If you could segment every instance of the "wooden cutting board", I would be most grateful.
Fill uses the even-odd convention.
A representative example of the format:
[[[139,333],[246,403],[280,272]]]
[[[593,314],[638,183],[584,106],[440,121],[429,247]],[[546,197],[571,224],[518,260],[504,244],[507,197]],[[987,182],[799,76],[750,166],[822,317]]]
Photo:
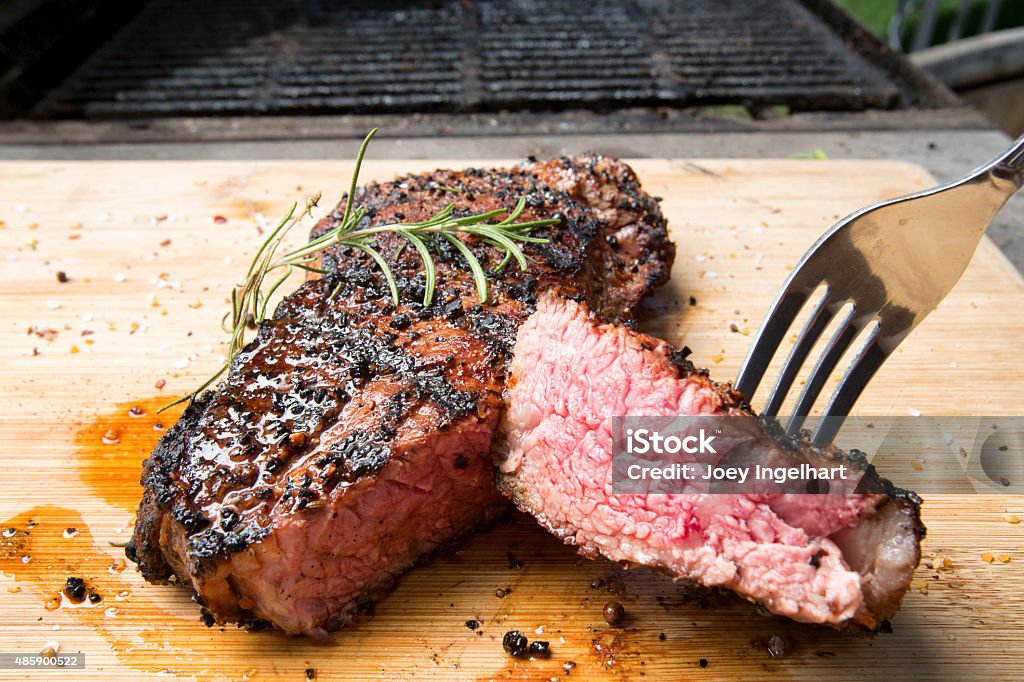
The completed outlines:
[[[410,573],[376,611],[326,644],[264,632],[204,627],[184,588],[147,585],[122,558],[138,495],[139,464],[173,415],[155,415],[153,408],[192,389],[222,362],[224,336],[218,331],[228,292],[261,239],[260,231],[309,194],[324,191],[323,211],[338,198],[352,168],[345,162],[100,162],[92,163],[0,163],[0,528],[8,529],[0,543],[0,651],[33,654],[57,644],[61,653],[85,652],[85,670],[73,672],[1,670],[3,679],[67,679],[156,678],[287,680],[332,679],[759,679],[1021,679],[1024,674],[1024,526],[1007,515],[1024,516],[1024,496],[933,496],[925,500],[925,558],[891,632],[872,639],[765,617],[743,601],[688,592],[665,578],[580,558],[518,514]],[[695,360],[723,379],[732,378],[772,293],[804,250],[836,219],[864,204],[926,187],[931,181],[921,169],[904,163],[869,161],[644,160],[634,164],[648,192],[661,196],[679,252],[671,284],[651,302],[643,323],[647,330],[693,349]],[[900,349],[862,398],[858,412],[871,415],[1024,415],[1024,282],[992,244],[985,241],[957,289]],[[501,651],[501,635],[512,628],[551,643],[552,657],[536,661],[512,660]],[[58,597],[67,576],[84,577],[103,601],[76,607]],[[388,179],[401,171],[430,169],[446,162],[367,162],[362,179]],[[612,629],[601,619],[602,606],[612,599],[625,604],[625,627]],[[785,644],[784,656],[771,657],[765,643],[775,635]]]

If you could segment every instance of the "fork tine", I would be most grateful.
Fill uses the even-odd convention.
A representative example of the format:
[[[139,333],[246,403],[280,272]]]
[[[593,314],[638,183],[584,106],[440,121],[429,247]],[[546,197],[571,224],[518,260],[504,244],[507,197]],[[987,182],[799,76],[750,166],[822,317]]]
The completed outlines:
[[[796,434],[802,426],[828,378],[846,351],[856,338],[865,323],[857,314],[856,305],[850,311],[830,340],[815,364],[798,399],[791,418],[787,426],[787,433],[792,436]]]
[[[736,380],[734,387],[749,402],[752,398],[770,363],[792,323],[808,299],[810,291],[804,292],[788,287],[786,291],[777,299],[754,338],[750,350],[744,360]]]
[[[842,426],[843,418],[847,416],[862,392],[880,367],[884,364],[890,353],[883,350],[877,341],[880,328],[876,328],[846,372],[838,387],[833,394],[813,435],[812,442],[818,445],[830,444]]]
[[[833,304],[829,297],[830,292],[826,289],[825,294],[816,306],[788,357],[765,405],[760,413],[767,416],[776,416],[799,371],[813,347],[834,316],[832,308]]]

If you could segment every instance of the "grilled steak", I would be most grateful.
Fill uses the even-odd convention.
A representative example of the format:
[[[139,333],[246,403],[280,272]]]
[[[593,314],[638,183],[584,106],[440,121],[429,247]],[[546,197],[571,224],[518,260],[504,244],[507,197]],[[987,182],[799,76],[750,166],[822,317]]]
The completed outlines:
[[[427,554],[499,513],[506,504],[494,485],[492,442],[503,406],[504,382],[517,327],[535,309],[538,293],[551,289],[583,299],[610,318],[626,319],[646,292],[666,280],[674,252],[655,201],[641,192],[631,169],[613,159],[591,156],[528,164],[509,170],[440,171],[369,186],[358,196],[371,224],[425,220],[452,201],[462,215],[510,207],[523,195],[528,201],[522,220],[560,216],[560,225],[533,232],[551,241],[524,248],[533,262],[527,274],[511,267],[492,277],[489,301],[481,306],[471,277],[457,250],[440,240],[437,248],[438,292],[429,309],[421,305],[425,281],[419,259],[393,235],[382,234],[377,246],[393,266],[402,296],[396,307],[380,269],[360,250],[336,248],[322,257],[328,276],[307,282],[286,298],[234,361],[224,383],[196,398],[146,461],[142,478],[144,492],[129,553],[149,581],[177,580],[194,588],[208,622],[267,621],[288,632],[319,636],[350,621],[360,604],[385,595],[397,576]],[[464,238],[488,269],[498,264],[499,253],[469,237]],[[344,203],[317,225],[314,235],[330,229],[341,217]]]
[[[614,494],[612,416],[617,415],[753,415],[738,394],[712,381],[666,343],[608,321],[589,311],[585,303],[545,293],[532,317],[521,326],[511,363],[507,407],[502,423],[500,485],[521,509],[530,513],[557,536],[589,556],[600,554],[616,562],[649,566],[706,586],[728,588],[778,614],[805,622],[841,625],[853,622],[873,630],[896,612],[919,560],[924,529],[919,518],[920,499],[879,481],[863,460],[830,448],[814,448],[802,441],[791,441],[754,419],[742,420],[759,427],[753,435],[763,464],[791,466],[842,463],[866,476],[860,483],[873,493],[825,494]]]

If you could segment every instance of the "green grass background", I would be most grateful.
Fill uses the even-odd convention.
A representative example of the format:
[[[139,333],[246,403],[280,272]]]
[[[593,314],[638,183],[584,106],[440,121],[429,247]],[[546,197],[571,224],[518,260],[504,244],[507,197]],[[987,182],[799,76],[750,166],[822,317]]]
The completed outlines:
[[[832,0],[839,6],[858,19],[875,33],[881,36],[886,36],[887,26],[897,7],[897,0]],[[996,29],[1024,26],[1024,0],[1003,0],[996,22]],[[948,31],[957,11],[959,0],[942,0],[932,42],[940,43],[945,42]],[[988,0],[972,0],[972,5],[965,28],[964,37],[978,33]],[[912,17],[903,41],[905,45],[909,42],[916,27],[916,17]]]

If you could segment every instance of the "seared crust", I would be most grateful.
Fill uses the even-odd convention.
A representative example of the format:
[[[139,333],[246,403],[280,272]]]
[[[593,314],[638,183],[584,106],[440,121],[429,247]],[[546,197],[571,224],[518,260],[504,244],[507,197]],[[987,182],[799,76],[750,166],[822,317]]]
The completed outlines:
[[[422,307],[424,280],[418,256],[392,235],[382,234],[377,246],[395,272],[401,294],[401,305],[393,305],[387,284],[374,262],[362,251],[337,247],[324,254],[321,265],[331,274],[307,282],[286,298],[233,363],[225,381],[193,402],[143,465],[143,496],[128,553],[148,580],[190,582],[215,621],[268,619],[288,630],[317,634],[350,621],[358,601],[381,597],[416,557],[501,512],[501,499],[491,484],[490,446],[502,408],[505,374],[519,323],[535,308],[539,291],[553,288],[586,300],[611,317],[627,319],[646,292],[666,279],[675,253],[656,202],[641,192],[629,167],[605,157],[578,157],[502,170],[439,171],[371,185],[359,194],[370,224],[424,220],[451,202],[463,215],[510,207],[523,195],[528,203],[521,220],[558,217],[561,224],[533,232],[551,241],[524,248],[532,263],[528,273],[511,267],[491,276],[489,301],[482,305],[460,253],[440,239],[435,246],[438,287],[432,306]],[[317,614],[293,621],[278,596],[268,603],[262,572],[297,544],[291,536],[317,527],[346,510],[372,504],[377,480],[405,486],[404,467],[422,472],[423,457],[435,450],[451,454],[436,463],[438,486],[462,480],[472,508],[429,538],[408,537],[409,553],[348,594],[327,596]],[[499,253],[467,236],[465,242],[489,270],[499,263]],[[314,236],[332,227],[341,218],[343,203],[316,226]]]
[[[549,238],[548,244],[528,244],[524,249],[533,260],[528,274],[511,267],[498,274],[489,271],[491,285],[495,292],[490,308],[501,310],[511,309],[522,319],[534,309],[538,292],[553,285],[585,297],[592,309],[615,320],[630,319],[642,298],[668,280],[675,255],[675,245],[668,239],[667,224],[656,200],[641,190],[636,175],[628,165],[605,156],[588,155],[541,162],[531,162],[509,169],[438,170],[428,174],[412,174],[387,183],[373,183],[358,192],[359,203],[366,208],[371,224],[422,221],[453,203],[458,216],[511,207],[523,196],[528,206],[521,219],[561,217],[563,224],[531,232],[532,236]],[[368,262],[365,255],[351,249],[333,248],[322,257],[325,270],[347,274],[346,281],[358,280],[360,273],[355,269]],[[439,283],[469,283],[464,263],[456,252],[442,242],[438,244]],[[413,301],[423,298],[418,259],[410,252],[399,261],[406,277],[399,280],[404,296]],[[345,211],[344,200],[313,229],[313,238],[335,227]],[[497,265],[497,255],[490,249],[478,247],[473,249],[485,265]],[[400,239],[385,235],[381,246],[389,254],[403,243]]]
[[[126,549],[127,557],[138,564],[145,579],[151,582],[166,582],[172,575],[171,567],[166,562],[160,542],[161,525],[165,511],[169,510],[176,494],[174,474],[180,464],[181,455],[186,450],[186,439],[189,433],[196,430],[200,418],[213,396],[213,392],[207,392],[190,404],[179,419],[160,440],[150,457],[144,461],[140,482],[143,487],[143,496],[138,509],[134,534]]]

